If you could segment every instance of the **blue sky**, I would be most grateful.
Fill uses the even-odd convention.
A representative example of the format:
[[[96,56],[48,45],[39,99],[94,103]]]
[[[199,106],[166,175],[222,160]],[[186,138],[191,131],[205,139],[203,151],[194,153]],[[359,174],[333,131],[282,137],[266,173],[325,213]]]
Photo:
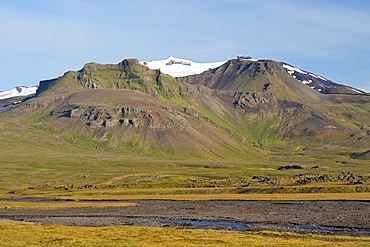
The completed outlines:
[[[370,92],[370,1],[365,0],[180,0],[29,0],[1,0],[0,5],[0,90],[7,90],[19,85],[34,86],[41,80],[58,77],[68,70],[80,70],[86,62],[117,63],[126,58],[137,58],[141,60],[164,59],[170,55],[199,62],[211,62],[227,60],[242,54],[260,58],[267,58],[286,62],[297,67],[323,76],[336,82],[352,86]]]

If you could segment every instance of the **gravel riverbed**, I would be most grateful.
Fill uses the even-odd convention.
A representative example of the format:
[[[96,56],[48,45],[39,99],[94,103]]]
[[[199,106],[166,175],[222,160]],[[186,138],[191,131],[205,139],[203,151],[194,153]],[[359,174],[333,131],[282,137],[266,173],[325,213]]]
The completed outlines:
[[[205,224],[197,221],[216,222],[241,223],[247,226],[242,230],[253,231],[267,230],[337,235],[370,236],[370,201],[254,201],[232,200],[190,201],[155,200],[123,200],[110,203],[136,203],[136,206],[118,207],[104,207],[100,208],[88,207],[38,210],[23,208],[0,208],[0,218],[20,220],[27,222],[38,222],[42,224],[58,224],[72,226],[112,226],[121,225],[155,227],[169,227],[181,229],[197,228],[223,230],[230,230],[234,229],[232,225],[222,224]],[[64,200],[58,200],[43,198],[0,198],[0,201],[39,202],[60,203]],[[173,220],[191,220],[189,221],[172,222],[162,221],[166,219]]]

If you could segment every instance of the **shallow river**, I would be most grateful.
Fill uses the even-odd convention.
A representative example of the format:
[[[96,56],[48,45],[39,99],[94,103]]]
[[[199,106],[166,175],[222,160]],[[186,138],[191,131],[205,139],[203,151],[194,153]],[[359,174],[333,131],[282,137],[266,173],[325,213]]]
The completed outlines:
[[[159,219],[153,219],[157,221],[170,222],[185,223],[198,224],[200,225],[188,229],[197,229],[206,227],[211,226],[225,226],[231,228],[228,230],[233,231],[248,230],[252,226],[269,227],[275,227],[282,228],[280,227],[296,228],[307,229],[319,232],[334,233],[334,232],[339,233],[337,232],[351,233],[351,232],[355,233],[370,234],[370,231],[365,231],[353,229],[338,228],[334,227],[329,227],[309,225],[301,225],[289,224],[285,225],[279,224],[246,224],[242,223],[220,222],[203,221],[183,220],[160,219]]]

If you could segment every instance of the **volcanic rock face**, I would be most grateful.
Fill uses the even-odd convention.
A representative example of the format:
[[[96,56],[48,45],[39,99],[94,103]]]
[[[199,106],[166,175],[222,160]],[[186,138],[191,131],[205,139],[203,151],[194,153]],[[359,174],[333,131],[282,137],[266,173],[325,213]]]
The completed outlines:
[[[69,111],[70,117],[75,118],[82,118],[88,121],[87,125],[88,125],[92,128],[99,128],[103,126],[109,128],[121,126],[132,127],[142,127],[152,129],[166,128],[170,128],[170,125],[163,125],[158,119],[160,118],[155,114],[151,113],[151,111],[139,108],[129,107],[120,108],[112,109],[111,110],[102,108],[90,107],[86,110],[84,106],[79,106]]]
[[[239,99],[233,103],[236,108],[246,109],[247,108],[257,108],[260,106],[265,105],[269,103],[273,100],[277,99],[273,97],[271,93],[253,93],[247,92],[245,93],[239,92],[234,94],[234,97]]]

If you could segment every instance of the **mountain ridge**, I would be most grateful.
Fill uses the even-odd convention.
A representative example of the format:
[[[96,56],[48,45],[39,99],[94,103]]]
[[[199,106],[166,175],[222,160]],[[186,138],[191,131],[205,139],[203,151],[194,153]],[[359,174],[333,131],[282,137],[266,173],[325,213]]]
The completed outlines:
[[[7,119],[41,129],[47,134],[62,136],[66,140],[70,140],[82,147],[94,146],[105,151],[133,155],[146,154],[167,157],[206,159],[237,159],[263,157],[268,157],[271,152],[284,146],[310,145],[319,147],[324,142],[328,147],[337,145],[347,148],[356,148],[369,142],[370,136],[369,116],[366,111],[370,106],[370,99],[364,95],[334,95],[323,94],[313,89],[296,79],[277,61],[239,58],[230,60],[215,68],[210,68],[199,74],[173,78],[159,69],[153,70],[144,65],[136,59],[126,59],[117,64],[106,64],[88,63],[80,71],[69,71],[57,78],[41,82],[35,97],[1,111],[0,115]],[[185,64],[174,64],[181,66],[190,66]]]
[[[171,55],[167,59],[161,60],[153,60],[149,62],[143,61],[138,61],[139,64],[144,65],[153,70],[161,70],[162,73],[168,74],[174,77],[184,77],[186,76],[200,74],[209,69],[213,69],[219,67],[232,59],[219,62],[203,63],[197,63],[187,59],[178,58]],[[295,67],[285,62],[276,62],[286,69],[289,74],[294,78],[320,92],[327,93],[350,93],[354,94],[359,93],[361,94],[366,92],[355,88],[334,82],[328,79]],[[20,96],[28,96],[36,93],[36,91],[39,85],[31,87],[18,86],[10,90],[0,91],[0,100]],[[238,55],[237,59],[249,61],[261,61],[263,60],[253,58],[245,55]],[[190,68],[191,66],[196,69],[192,70],[186,70],[184,71],[182,67],[186,67]],[[40,82],[50,82],[56,80],[57,78],[43,81]],[[92,62],[86,64],[97,65],[100,63]],[[346,91],[336,89],[339,89],[347,89]]]
[[[200,74],[204,72],[209,69],[213,69],[221,66],[227,62],[233,59],[233,58],[225,61],[209,63],[197,63],[190,60],[185,59],[177,58],[171,55],[167,59],[161,60],[152,60],[151,62],[141,61],[140,60],[140,64],[147,66],[151,69],[160,69],[164,73],[169,74],[174,77],[183,77],[191,75],[195,75]],[[342,84],[336,83],[328,79],[310,72],[303,70],[297,68],[287,63],[277,61],[277,63],[284,67],[291,76],[304,84],[309,86],[314,89],[320,92],[327,93],[350,93],[354,94],[359,93],[365,93],[364,91],[348,86]],[[256,59],[250,56],[243,55],[239,55],[236,59],[249,61],[254,62],[265,60],[272,60],[270,59]],[[192,66],[197,68],[193,70],[190,69]],[[339,88],[341,90],[336,90]]]

